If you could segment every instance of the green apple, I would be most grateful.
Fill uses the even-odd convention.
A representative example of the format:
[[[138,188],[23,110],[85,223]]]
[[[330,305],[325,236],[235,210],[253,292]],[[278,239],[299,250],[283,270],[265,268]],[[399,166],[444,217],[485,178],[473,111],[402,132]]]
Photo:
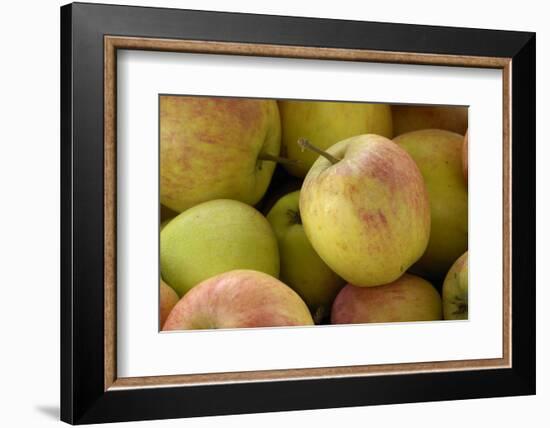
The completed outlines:
[[[280,119],[276,101],[272,100],[178,96],[160,96],[160,184],[161,204],[179,213],[199,203],[216,199],[235,199],[254,206],[261,199],[268,186],[275,167],[273,159],[277,159],[280,151]]]
[[[159,298],[160,319],[160,323],[161,329],[164,324],[169,314],[173,308],[179,300],[177,293],[167,284],[161,279],[160,281]]]
[[[319,155],[310,151],[302,151],[295,143],[301,138],[309,140],[312,144],[323,150],[342,140],[356,135],[369,133],[378,134],[390,138],[392,137],[392,118],[390,106],[383,104],[313,101],[279,101],[279,107],[281,116],[283,153],[287,158],[298,161],[298,163],[285,165],[286,169],[292,174],[298,177],[304,177]]]
[[[431,231],[430,240],[425,253],[411,271],[432,280],[442,280],[452,264],[458,257],[466,251],[468,244],[468,193],[462,170],[462,154],[463,136],[449,131],[439,130],[422,130],[407,133],[395,138],[394,141],[407,151],[416,162],[424,178],[429,195],[431,210]]]
[[[348,282],[360,286],[376,286],[396,280],[424,254],[430,233],[430,212],[428,196],[421,174],[413,160],[407,152],[387,138],[372,134],[353,137],[337,143],[319,157],[306,176],[300,195],[300,213],[306,234],[315,251],[333,271]],[[302,146],[316,149],[306,142],[301,141]]]
[[[236,270],[221,274],[203,281],[186,294],[178,303],[171,312],[164,325],[163,330],[209,329],[296,326],[312,325],[313,321],[307,306],[297,293],[277,279],[269,275],[251,270]]]
[[[306,237],[300,216],[299,203],[300,191],[295,191],[279,199],[267,215],[267,219],[272,226],[278,240],[280,259],[280,279],[286,284],[292,288],[304,299],[314,316],[317,324],[330,312],[330,307],[336,295],[345,282],[329,268],[317,254]]]
[[[466,252],[455,261],[445,278],[442,291],[443,301],[443,313],[446,320],[468,319],[468,252]]]
[[[392,105],[393,125],[394,135],[397,136],[408,132],[425,129],[444,129],[464,135],[468,125],[468,111],[467,107],[433,106],[403,105]]]
[[[440,295],[430,283],[419,277],[409,274],[405,274],[392,283],[375,287],[359,287],[349,284],[345,286],[335,299],[331,313],[331,324],[347,324],[370,323],[426,321],[442,320],[442,304]]]
[[[250,206],[241,202],[232,200],[213,200],[195,206],[185,211],[169,222],[161,232],[160,245],[160,261],[162,278],[175,289],[181,297],[198,283],[217,274],[237,269],[253,269],[277,277],[279,273],[279,256],[276,238],[268,221],[256,210]]]

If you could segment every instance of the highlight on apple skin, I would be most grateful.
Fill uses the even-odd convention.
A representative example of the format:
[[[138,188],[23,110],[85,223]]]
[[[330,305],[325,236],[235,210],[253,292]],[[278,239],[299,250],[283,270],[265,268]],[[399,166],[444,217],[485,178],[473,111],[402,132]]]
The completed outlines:
[[[185,211],[169,222],[160,233],[160,260],[161,274],[164,280],[173,287],[180,297],[201,281],[218,274],[237,269],[251,269],[264,272],[275,277],[279,275],[279,257],[277,240],[269,223],[263,215],[249,205],[233,200],[220,199],[202,203]]]
[[[161,96],[160,101],[160,193],[162,205],[178,213],[200,203],[215,199],[232,199],[253,205],[262,198],[270,182],[276,163],[262,158],[279,156],[281,135],[279,113],[276,101],[270,100],[216,97],[176,96]]]
[[[325,151],[336,160],[329,160],[320,156],[310,170],[304,181],[300,195],[300,211],[306,235],[316,252],[333,271],[348,282],[360,286],[376,286],[396,280],[414,263],[421,257],[427,246],[430,233],[430,209],[428,195],[421,173],[409,154],[388,138],[372,134],[366,134],[350,138],[337,143]]]
[[[197,329],[220,329],[266,327],[301,326],[314,325],[313,320],[306,304],[295,291],[277,279],[264,273],[251,270],[234,270],[210,278],[200,283],[185,295],[172,310],[163,326],[163,331]]]
[[[334,301],[331,314],[331,324],[348,324],[373,323],[427,321],[442,320],[442,305],[440,296],[436,289],[427,281],[417,276],[405,274],[395,281],[388,284],[375,287],[359,287],[349,284],[342,289]]]

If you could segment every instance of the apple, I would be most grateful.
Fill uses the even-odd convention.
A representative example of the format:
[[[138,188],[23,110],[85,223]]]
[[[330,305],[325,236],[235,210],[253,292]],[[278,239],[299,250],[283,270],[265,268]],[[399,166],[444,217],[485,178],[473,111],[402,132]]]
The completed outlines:
[[[423,277],[438,281],[442,280],[452,264],[468,247],[468,193],[462,170],[462,154],[463,136],[449,131],[439,130],[422,130],[406,133],[393,140],[409,153],[416,162],[423,176],[429,195],[431,210],[431,232],[429,244],[423,256],[413,267],[411,271]]]
[[[275,277],[279,275],[279,258],[277,241],[269,222],[253,207],[238,201],[221,199],[205,202],[185,211],[169,222],[162,231],[160,238],[160,261],[162,278],[181,296],[185,295],[190,289],[203,280],[221,273],[237,269],[251,269],[264,272]]]
[[[464,135],[468,124],[468,111],[467,107],[433,106],[403,105],[392,105],[393,127],[395,137],[396,136],[413,131],[425,129],[444,129]]]
[[[464,141],[462,151],[462,162],[463,174],[466,181],[467,183],[468,181],[468,132],[466,132],[464,139]]]
[[[313,325],[313,321],[307,306],[297,293],[277,279],[267,274],[251,270],[234,270],[210,278],[202,282],[195,287],[181,299],[171,312],[162,330],[213,329],[289,326],[298,326]]]
[[[167,284],[161,279],[160,282],[159,299],[160,319],[160,323],[161,329],[164,324],[169,314],[173,308],[177,303],[179,301],[179,297],[175,291]]]
[[[272,100],[178,96],[160,96],[160,198],[163,205],[178,213],[202,202],[217,199],[235,199],[254,206],[261,199],[269,184],[280,150],[280,119],[276,101]]]
[[[334,301],[331,314],[331,324],[339,324],[380,323],[391,322],[433,321],[442,319],[442,305],[440,295],[430,283],[419,277],[409,274],[405,274],[392,283],[375,287],[359,287],[349,284],[342,289]]]
[[[468,319],[468,252],[466,252],[455,261],[445,278],[442,291],[444,320],[457,320]]]
[[[389,105],[363,103],[312,101],[279,101],[279,107],[281,116],[283,155],[290,159],[298,161],[298,163],[285,165],[285,167],[293,176],[304,177],[317,158],[317,154],[310,151],[303,151],[295,143],[301,138],[309,140],[313,144],[323,150],[342,140],[356,135],[370,133],[382,135],[388,138],[392,138],[392,115]]]
[[[323,153],[306,141],[300,141],[301,145],[312,150],[318,150],[321,154],[306,176],[300,195],[299,209],[306,234],[316,252],[333,271],[348,282],[360,286],[376,286],[396,280],[424,253],[430,235],[430,212],[428,196],[421,174],[413,160],[407,152],[387,138],[372,134],[352,137],[337,143]]]
[[[300,191],[296,191],[286,195],[278,200],[269,212],[267,218],[273,228],[278,241],[280,258],[280,279],[298,293],[306,303],[314,315],[315,322],[319,323],[330,311],[331,305],[336,295],[344,284],[343,280],[330,269],[316,253],[305,234],[300,215],[299,206]]]

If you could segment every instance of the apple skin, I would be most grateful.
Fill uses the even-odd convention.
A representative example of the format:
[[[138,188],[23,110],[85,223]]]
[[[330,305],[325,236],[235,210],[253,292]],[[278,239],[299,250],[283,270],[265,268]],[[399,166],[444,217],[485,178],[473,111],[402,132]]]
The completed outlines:
[[[335,297],[344,284],[344,280],[334,273],[317,254],[309,242],[301,222],[299,207],[300,191],[295,191],[284,196],[278,200],[267,215],[267,219],[270,223],[278,240],[280,259],[280,279],[298,293],[306,303],[314,316],[315,323],[319,323],[330,312],[330,308]]]
[[[445,278],[442,291],[443,303],[443,309],[444,319],[449,320],[459,320],[468,319],[468,251],[455,261]]]
[[[317,158],[317,154],[310,151],[303,151],[297,144],[298,139],[305,138],[320,149],[325,150],[339,141],[357,135],[371,133],[381,135],[389,138],[393,137],[391,109],[389,105],[360,103],[339,102],[279,101],[282,129],[282,153],[290,159],[300,161],[296,164],[283,166],[293,175],[299,177],[304,177]]]
[[[463,135],[465,134],[468,124],[468,107],[423,106],[407,105],[391,105],[392,112],[394,136],[398,136],[408,132],[425,129],[442,129],[454,132]]]
[[[301,192],[299,207],[306,235],[316,252],[333,271],[348,282],[360,286],[376,286],[396,280],[424,253],[430,235],[430,213],[428,195],[421,175],[415,163],[408,153],[390,140],[382,136],[367,134],[340,141],[326,151],[341,160],[335,164],[320,156],[305,178]]]
[[[261,154],[279,156],[281,135],[279,114],[276,101],[270,100],[176,96],[161,96],[160,101],[160,183],[161,203],[174,211],[181,212],[202,202],[217,199],[235,199],[251,205],[256,204],[262,197],[268,186],[275,167],[275,162],[257,160]]]
[[[159,304],[160,308],[160,323],[161,329],[164,324],[169,314],[173,308],[177,303],[179,301],[179,297],[175,291],[167,284],[161,279],[160,282],[160,287],[159,294],[160,300]]]
[[[279,275],[279,256],[276,238],[269,223],[257,210],[241,202],[232,200],[215,200],[200,204],[185,211],[169,222],[161,232],[160,247],[160,261],[162,278],[181,296],[201,281],[221,273],[237,269],[251,269],[264,272],[275,277]]]
[[[466,132],[464,139],[464,141],[462,151],[462,162],[463,174],[467,184],[468,180],[468,132]]]
[[[463,136],[449,131],[439,130],[422,130],[407,133],[395,138],[394,141],[407,151],[415,161],[423,176],[429,194],[431,210],[431,232],[429,244],[423,256],[410,271],[423,277],[438,281],[442,280],[452,264],[468,247],[468,193],[462,170],[462,154]]]
[[[295,291],[275,278],[260,272],[249,270],[235,270],[212,277],[200,283],[181,299],[171,312],[163,327],[164,331],[174,330],[240,328],[290,326],[300,326],[313,325],[313,320],[307,306]]]
[[[345,286],[335,299],[332,309],[331,318],[331,324],[348,324],[371,323],[427,321],[442,320],[442,305],[440,295],[430,283],[419,277],[409,274],[405,274],[394,282],[376,287],[359,287],[349,284]]]

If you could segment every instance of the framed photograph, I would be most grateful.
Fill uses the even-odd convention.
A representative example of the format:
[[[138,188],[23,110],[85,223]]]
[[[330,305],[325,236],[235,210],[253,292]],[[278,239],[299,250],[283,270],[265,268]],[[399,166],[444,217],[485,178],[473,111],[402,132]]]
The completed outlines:
[[[535,33],[76,3],[61,7],[61,248],[61,420],[78,424],[535,394]]]

